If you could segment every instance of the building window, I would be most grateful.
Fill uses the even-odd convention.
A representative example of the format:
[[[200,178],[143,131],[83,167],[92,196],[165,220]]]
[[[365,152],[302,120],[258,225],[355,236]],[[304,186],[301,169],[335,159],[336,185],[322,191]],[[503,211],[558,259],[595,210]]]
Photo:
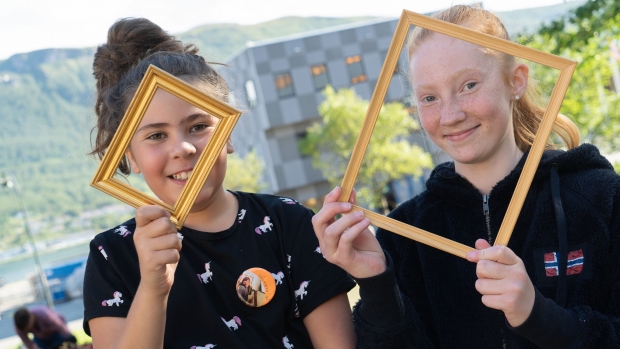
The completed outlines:
[[[289,73],[282,73],[275,76],[275,82],[279,97],[282,98],[290,96],[294,94],[291,77]]]
[[[327,72],[325,64],[318,64],[320,65],[315,65],[311,67],[311,74],[312,72],[315,88],[318,90],[323,90],[329,83],[328,77],[327,76]]]
[[[361,57],[362,56],[358,55],[347,57],[345,61],[348,67],[349,73],[351,77],[351,84],[355,84],[366,81],[368,79],[364,73],[361,61]]]

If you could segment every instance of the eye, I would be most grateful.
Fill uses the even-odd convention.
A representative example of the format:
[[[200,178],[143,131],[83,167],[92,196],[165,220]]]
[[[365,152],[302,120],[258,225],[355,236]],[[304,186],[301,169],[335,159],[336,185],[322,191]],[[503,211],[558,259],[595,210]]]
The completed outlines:
[[[436,97],[434,96],[426,96],[421,99],[425,102],[432,102],[436,100]]]
[[[152,140],[161,140],[165,138],[167,136],[163,133],[159,132],[158,133],[154,133],[149,135],[147,138],[147,139]]]
[[[202,124],[197,124],[191,127],[190,132],[200,132],[205,130],[210,127],[209,125],[201,123]]]
[[[476,82],[470,82],[465,85],[464,90],[470,90],[474,88],[477,84]]]

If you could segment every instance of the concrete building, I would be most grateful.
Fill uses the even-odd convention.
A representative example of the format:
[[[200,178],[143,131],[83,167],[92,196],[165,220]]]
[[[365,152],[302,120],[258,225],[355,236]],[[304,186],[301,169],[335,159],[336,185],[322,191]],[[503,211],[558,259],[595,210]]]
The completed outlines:
[[[242,116],[233,133],[233,141],[238,152],[242,155],[253,149],[265,160],[266,166],[265,180],[270,184],[269,192],[312,204],[312,199],[321,197],[332,189],[317,169],[313,168],[311,158],[301,154],[298,147],[298,141],[305,136],[307,127],[320,120],[317,108],[324,98],[321,92],[328,83],[335,88],[351,87],[364,99],[370,100],[399,19],[376,19],[272,40],[250,43],[227,62],[230,66],[223,71],[230,82],[238,103],[247,99]],[[403,100],[408,96],[407,77],[396,69],[384,102]],[[405,181],[398,184],[399,194],[409,197],[421,189],[420,183]],[[402,53],[398,67],[406,66],[406,56]],[[416,141],[426,147],[426,142],[418,135]]]

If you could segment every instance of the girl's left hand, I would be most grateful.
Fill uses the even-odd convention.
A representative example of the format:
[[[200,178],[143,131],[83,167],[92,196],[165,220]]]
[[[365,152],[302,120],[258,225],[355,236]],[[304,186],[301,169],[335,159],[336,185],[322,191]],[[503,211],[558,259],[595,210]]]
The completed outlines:
[[[488,307],[503,311],[508,322],[511,326],[516,327],[524,323],[531,313],[535,298],[535,291],[522,261],[512,250],[505,246],[491,246],[486,240],[478,239],[475,245],[477,250],[467,253],[467,259],[471,262],[477,263],[476,271],[478,278],[474,287],[482,294],[482,303]]]

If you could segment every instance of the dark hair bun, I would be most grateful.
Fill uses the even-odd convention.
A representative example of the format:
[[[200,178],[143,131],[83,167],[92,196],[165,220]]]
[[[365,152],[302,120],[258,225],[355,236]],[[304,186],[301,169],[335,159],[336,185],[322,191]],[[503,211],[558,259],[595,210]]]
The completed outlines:
[[[162,28],[147,19],[141,18],[124,18],[115,22],[109,29],[107,43],[98,47],[94,57],[93,73],[97,81],[97,91],[101,92],[118,82],[124,74],[130,70],[133,66],[150,54],[160,51],[197,53],[197,49],[192,45],[186,47],[174,37],[165,32]]]

